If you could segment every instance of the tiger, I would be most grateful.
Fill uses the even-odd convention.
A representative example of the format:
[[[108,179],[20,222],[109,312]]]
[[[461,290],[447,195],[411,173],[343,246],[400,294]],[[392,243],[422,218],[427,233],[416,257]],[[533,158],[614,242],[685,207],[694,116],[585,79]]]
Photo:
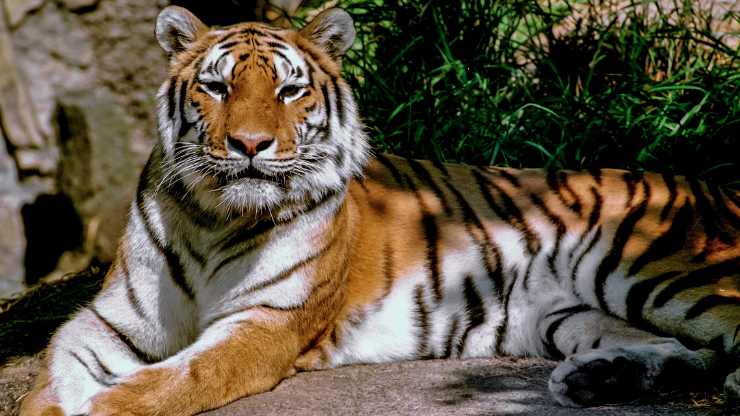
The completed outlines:
[[[547,383],[553,399],[561,405],[579,407],[626,401],[665,389],[724,377],[728,400],[740,397],[740,301],[737,290],[740,273],[740,193],[684,176],[605,169],[555,171],[447,164],[373,153],[349,84],[341,77],[341,62],[357,36],[350,14],[336,7],[323,11],[298,31],[252,22],[210,28],[184,8],[169,5],[156,19],[155,37],[169,57],[169,74],[156,95],[159,138],[143,171],[115,259],[97,296],[57,330],[46,349],[44,367],[21,407],[21,415],[193,415],[270,389],[298,372],[334,368],[345,365],[419,359],[512,356],[544,357],[559,360]]]

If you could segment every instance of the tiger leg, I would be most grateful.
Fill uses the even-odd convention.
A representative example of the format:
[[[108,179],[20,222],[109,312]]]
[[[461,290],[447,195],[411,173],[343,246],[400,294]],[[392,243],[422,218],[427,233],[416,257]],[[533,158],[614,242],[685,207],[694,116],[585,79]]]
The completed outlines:
[[[21,415],[37,415],[41,414],[58,415],[86,414],[90,409],[90,398],[118,382],[120,378],[137,370],[143,365],[120,339],[111,334],[92,309],[88,308],[81,311],[71,320],[61,327],[54,336],[47,350],[46,366],[38,378],[34,388],[24,401],[21,408]]]
[[[715,351],[707,349],[692,351],[673,338],[658,337],[648,332],[634,328],[624,321],[609,316],[599,311],[585,307],[563,309],[550,314],[541,321],[539,329],[544,343],[551,356],[569,356],[556,367],[549,380],[549,388],[553,396],[560,404],[568,406],[587,406],[628,401],[658,389],[687,387],[680,384],[685,380],[695,381],[709,378],[718,361],[718,355]]]
[[[239,313],[214,324],[202,333],[196,342],[165,360],[145,367],[92,398],[91,416],[132,415],[185,416],[222,406],[241,397],[270,390],[283,379],[294,373],[293,364],[300,352],[298,336],[282,316],[275,316],[286,312],[267,312],[260,309]]]

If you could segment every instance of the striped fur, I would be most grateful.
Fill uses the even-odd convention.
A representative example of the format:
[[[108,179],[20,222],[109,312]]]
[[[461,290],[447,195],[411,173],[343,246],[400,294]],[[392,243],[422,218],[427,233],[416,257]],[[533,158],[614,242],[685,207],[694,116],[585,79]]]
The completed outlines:
[[[172,57],[171,74],[159,92],[160,139],[143,173],[117,258],[98,297],[56,333],[47,351],[48,367],[23,405],[22,414],[191,415],[270,388],[297,371],[329,368],[341,365],[439,357],[540,356],[563,360],[550,378],[550,390],[560,404],[581,406],[626,399],[691,380],[708,380],[712,370],[731,371],[740,357],[740,194],[680,177],[609,170],[551,172],[437,164],[382,155],[368,161],[367,141],[349,88],[339,75],[339,59],[352,42],[351,19],[339,9],[326,10],[299,33],[251,23],[210,30],[184,9],[169,7],[158,18],[157,37]],[[740,370],[727,377],[728,394],[740,394]],[[262,145],[260,152],[244,156],[251,142]]]

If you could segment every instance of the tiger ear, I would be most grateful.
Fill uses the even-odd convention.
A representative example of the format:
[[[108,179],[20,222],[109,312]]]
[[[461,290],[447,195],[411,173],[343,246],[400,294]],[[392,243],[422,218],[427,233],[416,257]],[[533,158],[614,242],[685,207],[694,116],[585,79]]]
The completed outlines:
[[[186,50],[201,34],[208,30],[207,26],[193,14],[184,8],[176,6],[168,6],[160,12],[156,19],[155,32],[156,37],[161,47],[170,55]]]
[[[351,16],[344,10],[337,8],[332,8],[324,11],[317,15],[310,23],[300,30],[300,35],[316,44],[329,54],[334,60],[339,60],[353,44],[356,33]]]

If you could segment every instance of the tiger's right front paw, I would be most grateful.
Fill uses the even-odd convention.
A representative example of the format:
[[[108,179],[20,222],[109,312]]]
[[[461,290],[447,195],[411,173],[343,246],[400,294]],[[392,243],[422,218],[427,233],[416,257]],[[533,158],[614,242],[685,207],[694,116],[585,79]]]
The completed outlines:
[[[642,381],[646,373],[646,369],[639,361],[631,360],[624,356],[601,356],[592,353],[567,358],[552,373],[549,382],[549,389],[554,398],[562,405],[572,407],[579,407],[624,402],[639,396],[644,389]]]

